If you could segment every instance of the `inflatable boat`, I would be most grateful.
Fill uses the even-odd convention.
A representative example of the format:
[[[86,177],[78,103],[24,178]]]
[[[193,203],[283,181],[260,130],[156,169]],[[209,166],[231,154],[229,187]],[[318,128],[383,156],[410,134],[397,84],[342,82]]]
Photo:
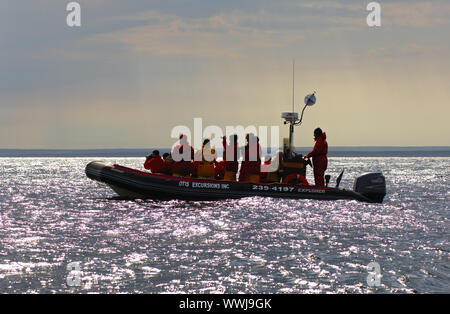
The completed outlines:
[[[353,190],[338,189],[342,172],[337,181],[336,187],[318,187],[305,184],[259,183],[204,179],[185,177],[176,177],[167,175],[144,172],[118,165],[109,165],[102,162],[91,162],[86,167],[86,174],[88,178],[106,184],[122,198],[168,200],[174,199],[189,200],[212,200],[235,199],[254,196],[291,199],[342,200],[354,200],[371,203],[381,203],[386,193],[385,177],[381,173],[368,173],[355,179]],[[299,118],[298,113],[294,112],[294,97],[292,104],[293,108],[292,112],[284,112],[281,116],[285,124],[290,124],[289,139],[284,139],[283,154],[287,160],[295,160],[297,156],[293,142],[294,126],[301,125],[304,112],[307,107],[312,106],[316,103],[315,92],[305,97],[305,105]]]
[[[235,199],[254,196],[293,199],[340,200],[354,200],[371,203],[381,203],[386,193],[385,177],[380,173],[371,173],[363,175],[355,179],[353,190],[328,187],[318,187],[307,185],[286,184],[278,183],[257,183],[202,179],[187,177],[175,177],[166,175],[149,173],[118,165],[109,165],[102,162],[91,162],[86,167],[85,171],[88,178],[106,184],[122,198],[166,200],[176,199],[185,200],[214,200]]]

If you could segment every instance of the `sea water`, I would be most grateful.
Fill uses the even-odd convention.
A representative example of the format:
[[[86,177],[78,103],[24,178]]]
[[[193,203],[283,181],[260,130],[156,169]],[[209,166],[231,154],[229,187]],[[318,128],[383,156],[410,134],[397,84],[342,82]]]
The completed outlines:
[[[346,168],[341,187],[352,188],[354,178],[365,172],[382,171],[387,181],[387,194],[383,204],[369,204],[352,201],[291,200],[254,197],[213,202],[132,200],[119,200],[111,189],[88,179],[83,171],[87,163],[95,159],[141,169],[144,158],[75,158],[0,158],[0,293],[297,293],[450,293],[450,266],[449,157],[331,157],[328,163],[333,185],[342,168]],[[307,180],[313,181],[309,168]]]

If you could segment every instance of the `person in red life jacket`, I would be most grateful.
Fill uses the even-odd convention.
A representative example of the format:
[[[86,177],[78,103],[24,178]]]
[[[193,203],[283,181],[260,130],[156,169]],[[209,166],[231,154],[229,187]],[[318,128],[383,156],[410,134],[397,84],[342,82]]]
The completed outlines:
[[[153,173],[163,173],[165,169],[165,165],[163,159],[162,159],[158,150],[154,150],[150,156],[147,156],[146,160],[144,164],[144,168],[151,171]]]
[[[245,147],[244,159],[241,164],[240,174],[239,177],[239,181],[260,181],[259,180],[261,164],[261,149],[259,143],[259,138],[252,134],[247,134],[246,137],[247,143]],[[251,180],[250,177],[255,177]]]
[[[210,140],[209,139],[205,139],[202,144],[202,145],[201,149],[197,150],[194,155],[194,158],[191,164],[191,169],[192,175],[193,177],[197,177],[199,176],[198,171],[199,166],[205,162],[204,153],[205,153],[205,151],[208,156],[211,150],[210,144]]]
[[[312,157],[315,185],[319,187],[324,187],[325,185],[324,174],[327,168],[328,160],[327,156],[328,150],[328,144],[326,140],[326,133],[319,128],[314,129],[314,138],[315,142],[316,142],[312,151],[308,153],[305,157],[306,158]]]
[[[164,171],[163,173],[167,175],[172,175],[173,160],[168,152],[163,154],[164,167]]]
[[[239,167],[239,161],[238,163],[239,156],[238,141],[238,137],[235,133],[229,137],[230,144],[227,145],[226,140],[225,138],[223,142],[224,147],[223,160],[225,160],[225,171],[237,172]]]
[[[235,176],[238,171],[239,166],[239,162],[238,160],[239,156],[238,143],[238,136],[235,134],[229,136],[229,143],[228,145],[226,136],[223,136],[222,140],[223,148],[223,156],[222,161],[216,163],[216,179],[224,179],[226,171],[227,173],[227,180],[231,180],[235,181],[236,180]]]
[[[194,152],[193,148],[189,144],[186,135],[182,134],[179,136],[180,142],[178,145],[173,148],[171,155],[174,162],[172,170],[174,176],[191,176],[191,162],[194,158]]]
[[[146,170],[150,170],[149,161],[150,163],[150,161],[153,157],[153,153],[148,155],[145,158],[144,167]]]
[[[195,173],[193,170],[194,177],[213,179],[215,178],[215,166],[217,155],[215,149],[211,147],[211,143],[209,139],[205,139],[203,142],[202,148],[195,153],[194,158],[194,162],[192,163],[195,168]]]
[[[259,137],[255,136],[254,137],[253,141],[250,141],[248,155],[249,165],[250,165],[249,169],[249,173],[259,175],[261,171],[261,148],[259,142]]]

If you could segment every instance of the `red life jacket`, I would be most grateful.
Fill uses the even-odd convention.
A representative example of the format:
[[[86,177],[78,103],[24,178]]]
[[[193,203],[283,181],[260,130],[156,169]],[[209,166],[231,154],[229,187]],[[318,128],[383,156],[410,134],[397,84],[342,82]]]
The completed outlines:
[[[153,173],[163,173],[165,169],[165,166],[164,161],[160,156],[156,156],[150,159],[147,159],[145,163],[144,164],[144,168],[151,171]]]
[[[261,149],[259,143],[254,143],[246,147],[245,152],[245,159],[242,164],[244,165],[244,168],[247,173],[255,174],[259,174],[261,169]]]
[[[223,170],[228,171],[237,172],[238,170],[239,165],[238,158],[238,144],[237,142],[232,145],[228,145],[226,141],[225,139],[223,142],[223,160],[225,165]],[[228,158],[229,160],[226,159]]]
[[[328,149],[328,145],[326,139],[326,134],[325,132],[317,138],[316,141],[315,145],[312,151],[305,156],[308,157],[312,157],[313,165],[315,174],[316,173],[324,173],[327,167],[328,160],[327,157]]]
[[[163,173],[168,175],[172,175],[173,169],[173,162],[170,162],[166,160],[164,160],[164,171]]]
[[[259,143],[253,143],[246,146],[245,149],[244,159],[241,163],[240,173],[239,177],[239,181],[244,181],[247,176],[254,174],[259,175],[261,170],[261,157],[260,159],[261,149]]]
[[[172,166],[172,172],[173,174],[177,174],[183,176],[189,176],[191,173],[191,162],[194,158],[194,151],[192,147],[188,144],[186,143],[184,144],[180,144],[175,147],[172,151],[172,157],[174,160],[178,157],[181,157],[181,160],[177,161],[174,162]],[[183,153],[190,150],[190,154],[187,154],[186,159]]]

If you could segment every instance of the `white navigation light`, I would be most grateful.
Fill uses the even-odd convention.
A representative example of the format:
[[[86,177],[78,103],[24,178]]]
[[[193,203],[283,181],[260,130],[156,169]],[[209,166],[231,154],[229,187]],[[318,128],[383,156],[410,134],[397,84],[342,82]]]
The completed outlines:
[[[314,92],[313,94],[309,94],[306,96],[304,101],[306,106],[313,106],[316,102],[316,97]]]

